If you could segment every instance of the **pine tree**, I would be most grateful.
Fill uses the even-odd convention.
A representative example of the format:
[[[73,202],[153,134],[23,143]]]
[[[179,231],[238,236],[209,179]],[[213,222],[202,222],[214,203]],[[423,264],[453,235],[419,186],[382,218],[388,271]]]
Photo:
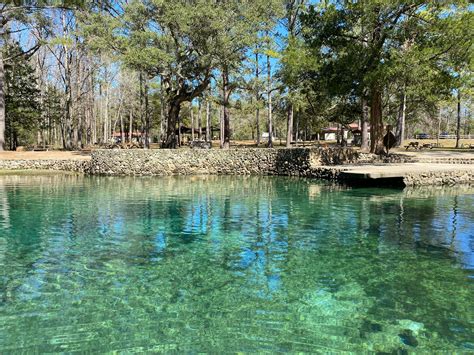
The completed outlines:
[[[18,43],[14,43],[7,46],[5,56],[11,59],[5,67],[5,84],[6,132],[6,140],[11,150],[15,150],[18,145],[34,144],[35,133],[39,123],[40,114],[39,99],[39,92],[37,88],[35,73],[34,68],[30,65]]]
[[[320,6],[311,6],[309,12],[302,16],[302,22],[305,27],[304,38],[307,46],[312,50],[312,54],[319,59],[321,66],[318,70],[306,73],[318,86],[323,85],[328,94],[333,98],[346,98],[342,101],[354,103],[356,98],[362,102],[367,101],[370,109],[371,139],[371,151],[377,153],[383,152],[382,138],[384,134],[383,109],[383,98],[386,86],[402,74],[402,66],[397,67],[398,57],[393,53],[399,53],[407,43],[413,43],[413,49],[421,72],[429,66],[441,75],[452,72],[448,68],[449,64],[441,60],[449,53],[455,53],[460,48],[469,48],[465,41],[469,36],[469,31],[464,33],[453,31],[446,25],[468,11],[466,1],[419,1],[403,2],[396,0],[382,1],[368,0],[357,2],[342,1],[336,4],[327,2]],[[450,46],[445,46],[439,38],[451,38]],[[431,85],[430,89],[437,90],[436,85]],[[460,21],[453,21],[459,26]]]

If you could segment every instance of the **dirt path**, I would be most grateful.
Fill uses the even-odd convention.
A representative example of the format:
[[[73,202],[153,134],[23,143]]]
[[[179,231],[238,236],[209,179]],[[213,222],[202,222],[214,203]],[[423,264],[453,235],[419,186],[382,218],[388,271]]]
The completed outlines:
[[[9,151],[0,152],[0,160],[90,160],[90,153],[88,153],[77,151],[40,151],[36,152],[32,151],[22,152]]]

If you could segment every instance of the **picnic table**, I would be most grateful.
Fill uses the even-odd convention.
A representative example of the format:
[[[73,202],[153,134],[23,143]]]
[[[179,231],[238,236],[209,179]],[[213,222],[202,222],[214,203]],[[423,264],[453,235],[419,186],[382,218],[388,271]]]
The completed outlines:
[[[405,146],[406,150],[408,150],[410,148],[414,148],[416,151],[419,147],[419,142],[409,142],[409,144]]]
[[[420,144],[420,143],[416,141],[414,142],[409,142],[409,144],[405,146],[406,150],[407,150],[410,148],[412,148],[416,150],[427,149],[434,149],[432,148],[436,145],[432,143],[426,143]]]

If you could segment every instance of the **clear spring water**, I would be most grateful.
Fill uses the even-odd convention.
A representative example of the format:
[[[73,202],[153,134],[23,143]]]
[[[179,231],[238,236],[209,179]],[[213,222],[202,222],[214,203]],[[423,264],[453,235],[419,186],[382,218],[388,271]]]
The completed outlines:
[[[350,189],[310,180],[268,177],[99,178],[70,175],[1,175],[0,180],[0,353],[23,352],[131,352],[154,351],[203,352],[306,351],[310,352],[375,351],[474,351],[474,196],[472,188],[402,190],[358,188]]]

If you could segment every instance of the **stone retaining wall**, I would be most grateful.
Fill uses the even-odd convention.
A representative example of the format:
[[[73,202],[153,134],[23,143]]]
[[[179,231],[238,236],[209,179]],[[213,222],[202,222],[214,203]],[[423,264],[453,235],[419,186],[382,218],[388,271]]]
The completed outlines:
[[[93,150],[91,160],[61,160],[57,159],[39,160],[0,160],[0,170],[58,170],[100,175],[198,175],[202,174],[225,175],[277,175],[300,176],[319,178],[330,180],[340,180],[340,173],[346,164],[402,163],[416,161],[413,157],[402,155],[393,154],[388,157],[381,157],[371,154],[358,152],[348,148],[308,148],[266,149],[247,148],[224,150],[217,149],[205,150],[186,149],[178,150]],[[408,186],[433,185],[450,185],[458,183],[472,183],[474,179],[474,171],[452,171],[421,174],[417,173],[409,174],[404,178],[404,183]]]
[[[442,157],[444,158],[436,157],[417,157],[416,162],[424,163],[437,164],[473,164],[474,166],[474,158],[464,157],[457,158],[449,157]]]
[[[92,152],[91,167],[91,173],[101,175],[186,175],[209,174],[232,175],[285,175],[312,176],[312,167],[364,163],[383,162],[374,154],[360,153],[349,148],[308,148],[266,149],[248,148],[224,150],[217,149],[205,150],[100,150]],[[392,159],[399,161],[400,157],[394,155]]]
[[[32,170],[30,169],[39,170],[54,170],[75,172],[84,173],[90,173],[90,160],[70,160],[48,159],[39,159],[37,160],[0,160],[0,170]]]
[[[268,149],[192,150],[100,150],[92,152],[91,167],[91,173],[101,175],[196,175],[200,174],[241,175],[305,175],[310,166],[311,156],[309,149]]]
[[[470,171],[454,171],[432,172],[419,174],[406,174],[403,179],[405,186],[419,186],[438,185],[442,185],[453,186],[459,184],[472,184],[474,181],[474,169]]]

